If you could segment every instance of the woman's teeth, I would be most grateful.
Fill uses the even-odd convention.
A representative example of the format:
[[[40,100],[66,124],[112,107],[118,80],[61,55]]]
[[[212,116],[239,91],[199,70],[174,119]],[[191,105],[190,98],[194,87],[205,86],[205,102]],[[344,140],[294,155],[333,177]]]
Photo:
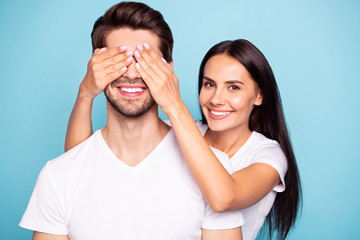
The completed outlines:
[[[212,114],[218,116],[222,116],[230,114],[232,112],[219,112],[211,111]]]

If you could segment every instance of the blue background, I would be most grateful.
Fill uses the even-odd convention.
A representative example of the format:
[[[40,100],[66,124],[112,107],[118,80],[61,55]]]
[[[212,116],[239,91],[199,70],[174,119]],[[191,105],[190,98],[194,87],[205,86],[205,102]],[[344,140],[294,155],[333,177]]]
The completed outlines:
[[[174,56],[175,70],[180,80],[182,95],[194,118],[199,119],[200,115],[197,98],[197,73],[201,59],[209,48],[217,42],[227,39],[245,38],[251,41],[265,54],[273,69],[281,92],[284,109],[301,174],[304,196],[304,206],[302,215],[296,227],[287,239],[358,239],[358,228],[360,221],[359,189],[360,177],[357,173],[360,168],[360,158],[357,150],[360,145],[359,110],[360,68],[360,5],[358,1],[345,0],[341,1],[324,0],[320,1],[238,1],[154,1],[144,1],[162,13],[172,29],[175,40]],[[32,233],[17,226],[30,198],[39,171],[47,161],[63,153],[64,141],[68,119],[77,94],[78,87],[86,71],[87,62],[91,55],[90,34],[94,21],[116,2],[107,0],[50,1],[38,0],[28,1],[6,0],[0,2],[0,105],[1,112],[0,123],[0,229],[1,239],[30,239]],[[105,99],[102,94],[95,100],[93,117],[95,129],[103,127],[106,122]]]

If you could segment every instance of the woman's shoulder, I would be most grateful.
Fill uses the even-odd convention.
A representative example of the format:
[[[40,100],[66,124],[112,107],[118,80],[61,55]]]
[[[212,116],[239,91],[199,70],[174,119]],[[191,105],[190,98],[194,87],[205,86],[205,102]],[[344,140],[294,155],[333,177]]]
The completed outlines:
[[[287,169],[287,163],[286,158],[279,143],[275,140],[268,138],[262,134],[258,132],[253,131],[252,135],[250,137],[246,143],[240,149],[237,154],[233,156],[237,159],[233,159],[239,161],[243,167],[248,166],[255,163],[266,163],[272,165],[279,165],[279,168]]]
[[[281,148],[280,144],[275,140],[271,139],[267,137],[261,133],[254,131],[253,132],[251,136],[251,147],[253,151],[258,151],[262,149],[274,150],[278,151],[278,150],[282,151]]]
[[[249,165],[257,163],[261,163],[266,164],[274,168],[279,174],[281,181],[279,185],[274,188],[275,191],[280,192],[285,191],[285,182],[284,178],[288,168],[287,163],[286,157],[282,149],[280,144],[275,140],[268,138],[262,134],[257,132],[253,132],[252,137],[252,145],[250,148],[246,157],[247,161],[247,165]]]
[[[266,163],[271,165],[278,169],[280,168],[286,171],[287,165],[286,157],[282,149],[280,144],[275,140],[268,138],[262,134],[254,131],[251,137],[251,144],[249,144],[247,157],[249,164],[258,163]]]

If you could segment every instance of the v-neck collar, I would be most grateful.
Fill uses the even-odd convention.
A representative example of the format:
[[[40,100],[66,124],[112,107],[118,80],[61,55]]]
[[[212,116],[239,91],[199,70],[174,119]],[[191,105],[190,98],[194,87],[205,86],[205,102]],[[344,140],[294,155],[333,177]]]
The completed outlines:
[[[237,151],[230,159],[231,162],[233,160],[231,159],[236,159],[238,155],[241,155],[245,150],[246,152],[246,150],[251,143],[256,133],[257,132],[253,131],[252,132],[250,136],[246,141]]]
[[[152,159],[156,159],[156,156],[158,153],[168,141],[174,133],[173,132],[172,128],[170,128],[170,129],[166,135],[161,141],[155,148],[155,149],[148,154],[140,163],[135,166],[129,166],[116,156],[116,154],[110,149],[102,135],[101,130],[96,131],[96,137],[98,137],[108,158],[116,165],[122,169],[126,170],[126,171],[135,173],[139,171],[144,168],[154,160]]]
[[[226,155],[231,162],[233,160],[231,159],[236,159],[238,155],[242,154],[247,148],[247,147],[252,141],[257,132],[253,131],[252,132],[250,136],[246,141],[237,151],[231,158],[224,152],[220,150],[209,145],[211,149],[215,150],[222,153]],[[206,133],[209,129],[208,125],[207,127],[202,135],[205,136]]]

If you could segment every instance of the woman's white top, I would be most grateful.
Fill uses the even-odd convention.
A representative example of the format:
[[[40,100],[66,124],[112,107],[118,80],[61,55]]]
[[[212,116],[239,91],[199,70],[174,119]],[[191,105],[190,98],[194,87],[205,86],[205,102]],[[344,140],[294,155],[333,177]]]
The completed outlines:
[[[286,158],[278,142],[270,139],[260,133],[253,131],[252,134],[242,147],[230,159],[233,170],[228,172],[232,173],[238,171],[256,163],[264,163],[274,168],[278,173],[282,182],[273,188],[265,197],[251,207],[241,210],[242,213],[245,219],[245,225],[242,226],[243,240],[250,240],[255,239],[274,203],[277,192],[283,192],[285,189],[285,183],[284,178],[287,171],[287,163]],[[208,126],[201,123],[197,123],[200,130],[203,135],[207,132]],[[219,154],[219,150],[212,148],[213,151],[216,152],[217,157],[229,158],[227,154]],[[219,159],[220,161],[224,161],[225,159]]]

